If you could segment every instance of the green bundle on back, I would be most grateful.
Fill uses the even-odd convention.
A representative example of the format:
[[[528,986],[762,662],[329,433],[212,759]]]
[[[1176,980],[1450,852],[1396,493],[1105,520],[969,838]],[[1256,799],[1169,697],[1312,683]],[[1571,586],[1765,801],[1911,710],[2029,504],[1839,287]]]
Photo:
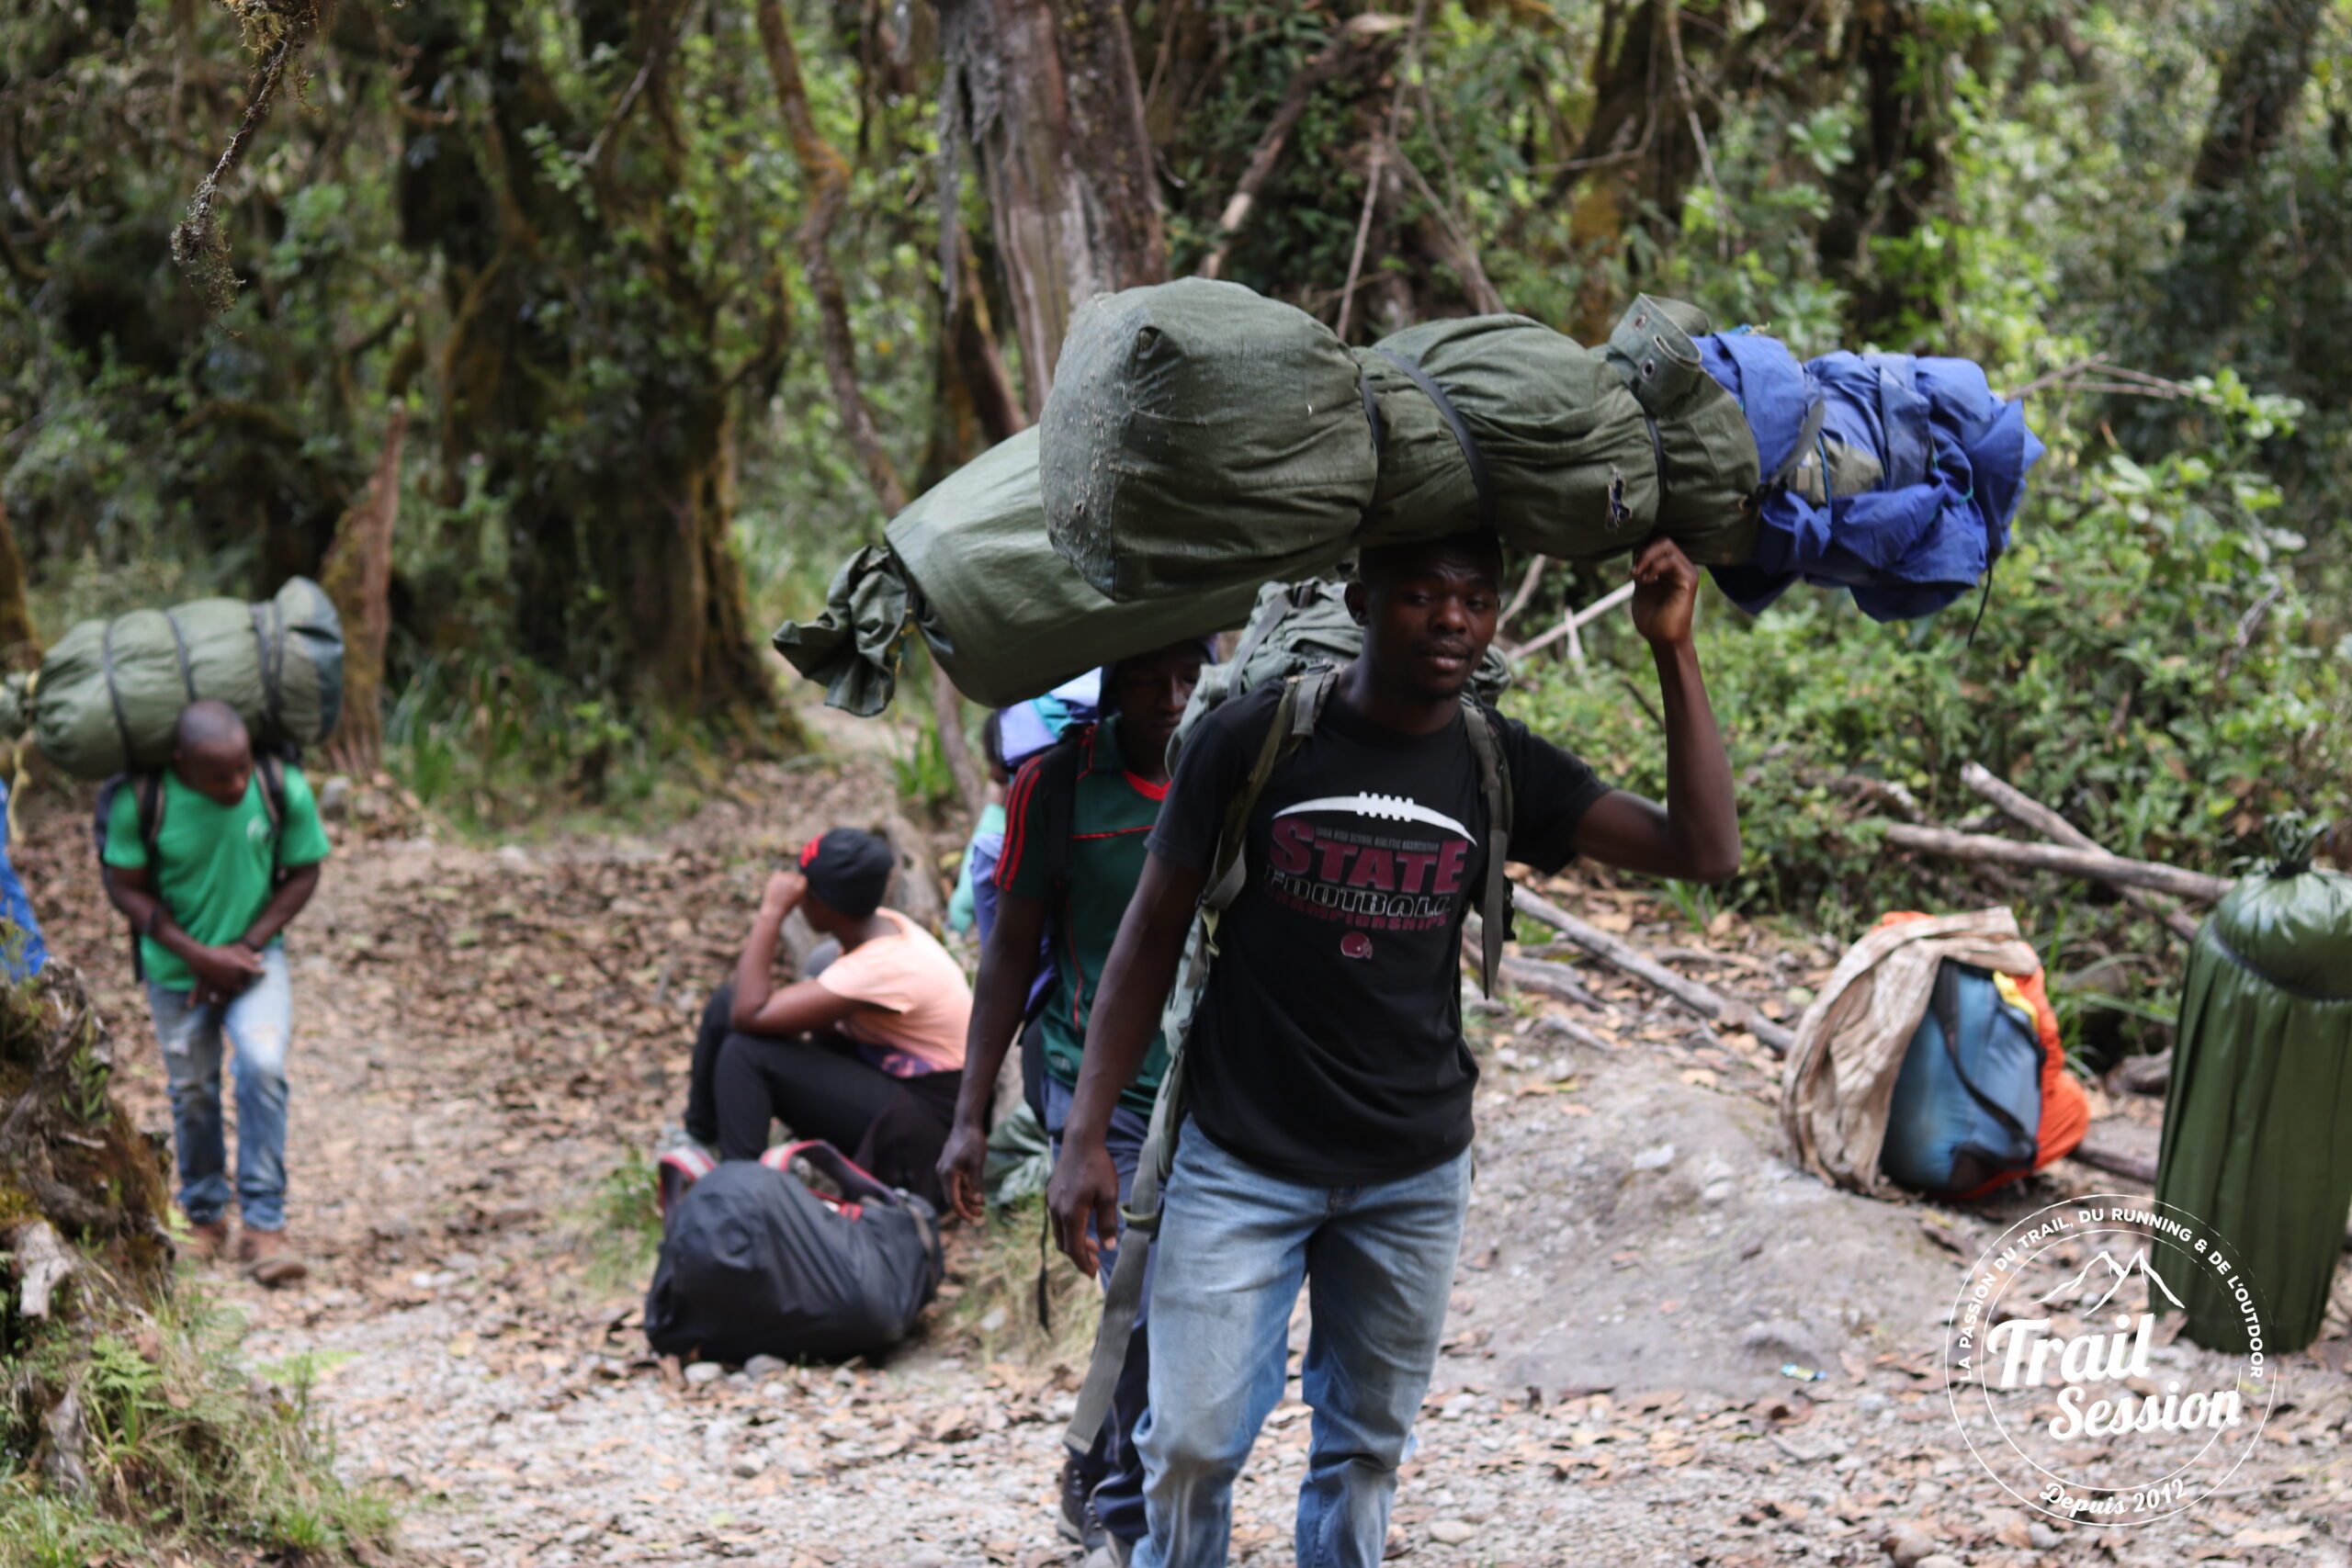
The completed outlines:
[[[224,701],[243,716],[258,747],[316,746],[333,732],[341,705],[343,642],[337,613],[322,589],[306,578],[293,578],[271,600],[253,604],[220,597],[79,623],[54,645],[33,679],[11,683],[14,714],[0,714],[0,728],[20,733],[28,716],[40,751],[65,772],[87,780],[169,762],[178,715],[192,701]]]
[[[1122,605],[1097,593],[1055,550],[1046,532],[1039,486],[1037,430],[1034,427],[998,445],[911,502],[885,530],[885,546],[863,548],[836,572],[824,612],[814,621],[786,623],[773,643],[801,674],[826,686],[828,705],[865,717],[880,712],[892,699],[904,640],[911,623],[963,695],[995,707],[1033,697],[1094,666],[1238,624],[1255,600],[1254,581]]]
[[[2312,835],[2291,822],[2274,829],[2280,857],[2273,871],[2244,879],[2218,906],[2190,949],[2160,1154],[2156,1198],[2202,1218],[2233,1254],[2262,1302],[2264,1348],[2274,1354],[2299,1350],[2317,1337],[2326,1314],[2352,1197],[2352,876],[2311,868]],[[2181,1284],[2188,1337],[2210,1348],[2243,1353],[2247,1347],[2246,1324],[2226,1278],[2200,1269]]]
[[[1056,548],[1101,592],[1122,602],[1311,574],[1356,544],[1409,542],[1487,525],[1520,548],[1561,558],[1604,558],[1664,534],[1702,565],[1745,563],[1757,523],[1747,503],[1759,479],[1755,439],[1735,399],[1703,368],[1693,336],[1712,330],[1703,313],[1677,302],[1639,298],[1598,354],[1526,317],[1491,316],[1426,323],[1352,352],[1310,315],[1233,284],[1187,279],[1095,298],[1075,319],[1042,421],[1043,500]]]

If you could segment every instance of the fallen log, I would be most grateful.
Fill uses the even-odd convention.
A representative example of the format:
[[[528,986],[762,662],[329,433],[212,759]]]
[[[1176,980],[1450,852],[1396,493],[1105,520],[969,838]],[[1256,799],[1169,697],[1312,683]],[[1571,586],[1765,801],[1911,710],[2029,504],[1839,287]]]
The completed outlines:
[[[2157,1179],[2156,1162],[2101,1142],[2094,1126],[2067,1157],[2084,1165],[2148,1185],[2152,1192]]]
[[[2219,901],[2233,886],[2229,880],[2154,863],[2125,859],[2098,851],[2019,841],[1936,828],[1885,822],[1886,841],[1897,847],[1962,860],[2012,864],[2126,886],[2146,888],[2207,902]]]
[[[2098,853],[2110,853],[2057,812],[2026,795],[1973,761],[1962,766],[1962,779],[1968,788],[2014,819],[2057,844]],[[2154,894],[2139,887],[2126,886],[2119,889],[2124,901],[2154,917],[2182,940],[2193,942],[2199,930],[2196,922]]]
[[[1785,1055],[1794,1043],[1793,1032],[1763,1017],[1748,1003],[1718,992],[1660,964],[1618,938],[1571,915],[1523,887],[1513,886],[1514,907],[1521,913],[1560,931],[1567,939],[1617,968],[1662,991],[1700,1016],[1725,1025],[1747,1030],[1777,1055]]]
[[[1584,987],[1566,966],[1525,957],[1506,956],[1500,965],[1500,979],[1517,988],[1581,1006],[1605,1017],[1615,1019],[1618,1010]]]

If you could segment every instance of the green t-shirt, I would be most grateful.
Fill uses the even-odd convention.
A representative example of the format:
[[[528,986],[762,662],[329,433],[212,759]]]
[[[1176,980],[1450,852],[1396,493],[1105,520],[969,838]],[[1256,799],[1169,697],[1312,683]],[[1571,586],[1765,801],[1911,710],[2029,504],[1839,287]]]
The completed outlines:
[[[1008,791],[1005,846],[996,870],[997,887],[1004,894],[1047,900],[1057,975],[1041,1015],[1048,1073],[1068,1087],[1076,1084],[1086,1027],[1105,960],[1147,860],[1146,845],[1167,785],[1147,785],[1124,768],[1114,715],[1080,740],[1081,757],[1071,814],[1067,886],[1057,888],[1050,883],[1052,812],[1039,784],[1046,753],[1025,764]],[[1125,1104],[1148,1113],[1168,1062],[1167,1042],[1156,1034],[1141,1071],[1123,1097]]]
[[[261,771],[257,764],[241,802],[229,807],[184,784],[169,768],[163,773],[162,818],[156,840],[157,867],[151,881],[175,921],[198,942],[218,947],[241,938],[271,897],[274,864],[291,870],[322,862],[330,852],[311,787],[299,767],[285,765],[282,852],[277,852]],[[138,789],[129,780],[115,792],[103,858],[107,866],[130,869],[146,867],[148,855],[140,833]],[[186,964],[150,937],[141,939],[144,973],[151,983],[174,990],[191,988],[195,981]]]

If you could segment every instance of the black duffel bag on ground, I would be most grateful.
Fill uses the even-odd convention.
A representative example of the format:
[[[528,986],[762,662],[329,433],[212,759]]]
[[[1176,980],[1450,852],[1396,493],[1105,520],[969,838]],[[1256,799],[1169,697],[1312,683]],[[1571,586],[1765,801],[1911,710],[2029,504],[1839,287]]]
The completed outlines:
[[[739,1364],[758,1354],[791,1359],[840,1358],[881,1350],[905,1338],[938,1288],[944,1269],[934,1212],[922,1199],[884,1186],[825,1142],[810,1142],[773,1148],[761,1161],[723,1161],[694,1181],[669,1210],[660,1258],[643,1314],[648,1338],[657,1353]],[[797,1158],[839,1193],[820,1194],[788,1169]]]

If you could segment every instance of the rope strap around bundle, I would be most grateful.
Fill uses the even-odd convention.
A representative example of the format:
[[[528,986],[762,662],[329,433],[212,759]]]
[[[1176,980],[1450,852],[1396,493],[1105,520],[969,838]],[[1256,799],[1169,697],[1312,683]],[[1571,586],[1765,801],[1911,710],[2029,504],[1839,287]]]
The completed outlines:
[[[1446,423],[1463,452],[1478,499],[1481,527],[1490,532],[1496,528],[1496,505],[1488,473],[1478,447],[1463,417],[1442,387],[1416,363],[1381,347],[1374,351],[1397,367],[1430,399]],[[1377,442],[1380,427],[1374,419],[1374,435]]]

